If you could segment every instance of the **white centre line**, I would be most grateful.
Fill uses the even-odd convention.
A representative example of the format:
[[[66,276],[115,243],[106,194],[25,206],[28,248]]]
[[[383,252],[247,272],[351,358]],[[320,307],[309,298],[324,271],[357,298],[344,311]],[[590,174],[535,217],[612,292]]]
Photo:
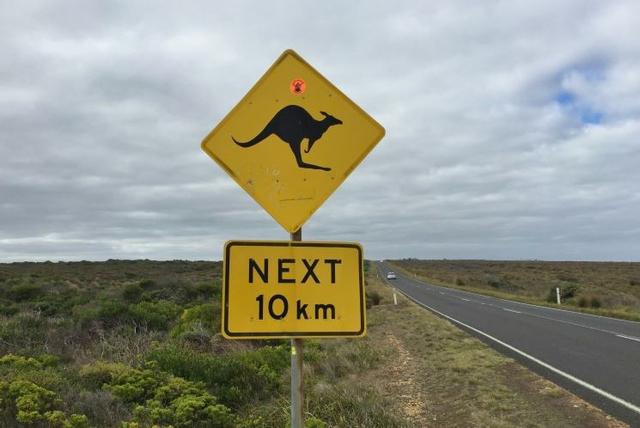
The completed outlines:
[[[523,313],[519,311],[506,308],[503,308],[503,310],[519,314],[521,314]]]
[[[615,334],[615,336],[626,339],[638,342],[640,342],[640,338],[632,336],[628,336],[620,334]]]
[[[470,301],[472,301],[470,299],[462,298],[460,298],[461,300],[469,302]]]

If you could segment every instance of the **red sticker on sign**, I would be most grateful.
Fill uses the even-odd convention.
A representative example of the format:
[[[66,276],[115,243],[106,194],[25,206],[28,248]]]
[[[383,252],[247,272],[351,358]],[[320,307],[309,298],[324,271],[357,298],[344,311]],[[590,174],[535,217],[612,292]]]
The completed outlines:
[[[295,95],[300,95],[305,92],[306,86],[306,84],[304,80],[300,79],[295,79],[291,82],[290,87],[290,91]]]

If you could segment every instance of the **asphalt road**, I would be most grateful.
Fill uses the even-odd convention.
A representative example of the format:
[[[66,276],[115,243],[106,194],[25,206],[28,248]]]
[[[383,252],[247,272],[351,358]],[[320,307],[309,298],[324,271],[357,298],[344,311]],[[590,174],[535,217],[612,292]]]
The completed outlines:
[[[405,276],[386,263],[376,263],[382,279],[386,280],[387,271],[395,271],[398,279],[386,281],[391,285],[427,309],[447,319],[459,327],[470,332],[502,353],[512,357],[528,367],[634,427],[640,427],[640,323],[590,315],[509,301],[432,285]]]

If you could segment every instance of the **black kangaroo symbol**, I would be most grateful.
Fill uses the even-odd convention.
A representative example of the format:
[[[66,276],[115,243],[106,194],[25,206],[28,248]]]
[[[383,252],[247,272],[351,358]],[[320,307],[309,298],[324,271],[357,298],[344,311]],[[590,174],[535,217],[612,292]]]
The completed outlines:
[[[302,107],[295,105],[288,105],[277,112],[274,116],[259,134],[249,141],[245,142],[240,142],[232,137],[233,141],[237,144],[243,147],[250,147],[259,143],[271,135],[274,134],[289,145],[296,159],[297,163],[300,168],[320,169],[326,171],[330,171],[330,168],[307,163],[302,160],[301,149],[302,142],[306,137],[308,140],[308,146],[304,153],[308,153],[317,140],[319,140],[329,127],[344,123],[338,119],[325,112],[320,112],[325,117],[321,121],[316,120]]]

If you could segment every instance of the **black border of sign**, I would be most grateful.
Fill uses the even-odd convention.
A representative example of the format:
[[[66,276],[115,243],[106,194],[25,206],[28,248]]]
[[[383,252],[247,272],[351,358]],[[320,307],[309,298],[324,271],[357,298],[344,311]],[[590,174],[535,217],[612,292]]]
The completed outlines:
[[[304,338],[333,337],[360,337],[364,336],[366,332],[364,287],[363,274],[363,260],[362,247],[356,243],[323,242],[305,241],[229,241],[225,244],[224,251],[224,261],[223,266],[224,286],[223,319],[222,326],[224,335],[230,338]],[[358,251],[359,267],[360,317],[360,328],[358,331],[342,332],[290,332],[284,331],[265,333],[252,333],[248,332],[236,333],[229,331],[228,326],[229,316],[228,312],[229,302],[229,271],[230,251],[233,246],[258,246],[281,247],[323,247],[354,248]]]

